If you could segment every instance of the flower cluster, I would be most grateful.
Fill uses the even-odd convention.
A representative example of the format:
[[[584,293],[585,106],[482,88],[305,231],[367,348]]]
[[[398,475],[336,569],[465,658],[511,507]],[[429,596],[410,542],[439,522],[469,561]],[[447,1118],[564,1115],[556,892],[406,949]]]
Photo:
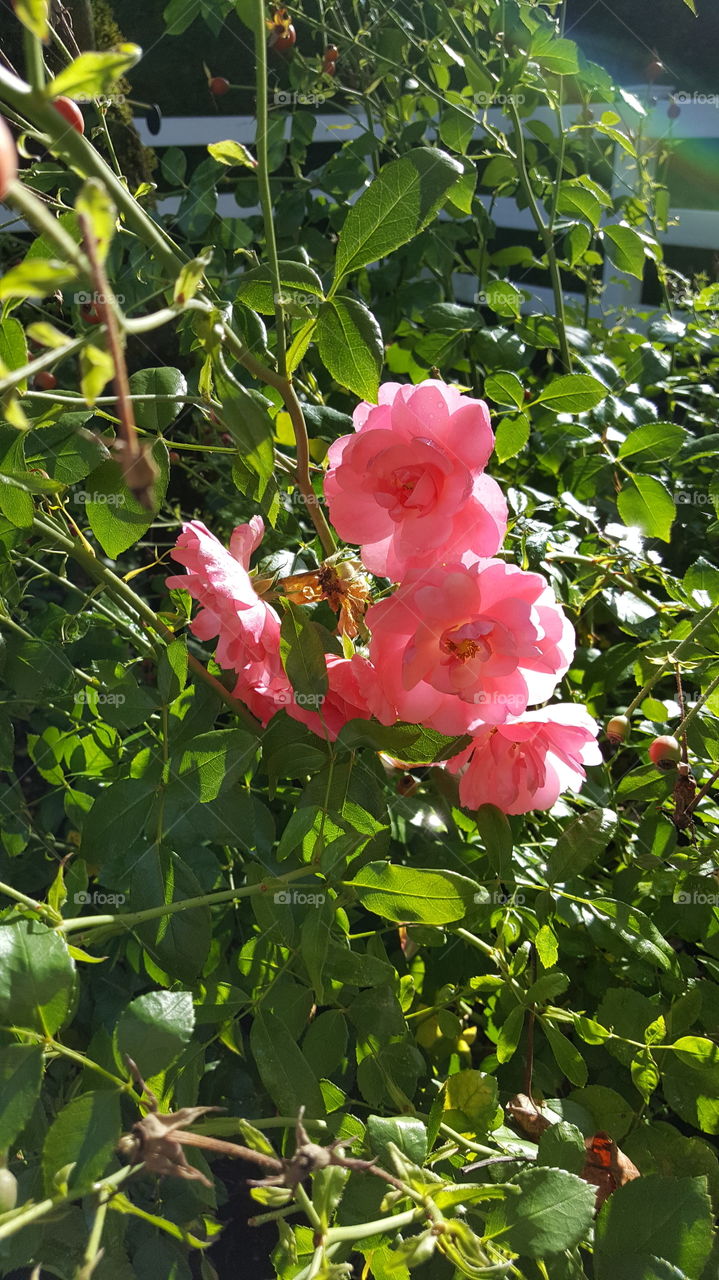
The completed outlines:
[[[263,525],[259,516],[235,530],[228,552],[199,521],[185,526],[173,554],[188,574],[167,579],[169,587],[185,587],[202,606],[191,627],[203,641],[218,636],[217,662],[238,674],[235,691],[264,725],[281,708],[322,736],[334,739],[349,719],[374,717],[387,726],[399,721],[420,724],[447,735],[471,735],[471,745],[446,763],[449,771],[458,774],[460,801],[470,809],[491,802],[510,814],[550,808],[564,789],[581,787],[585,765],[600,763],[596,725],[583,707],[565,703],[528,711],[549,699],[569,666],[574,650],[574,633],[546,579],[496,557],[507,530],[507,508],[498,484],[483,472],[495,444],[486,405],[433,379],[417,386],[383,385],[377,405],[361,404],[354,413],[354,434],[337,440],[330,448],[325,490],[331,520],[343,540],[358,544],[364,567],[396,586],[367,611],[368,653],[347,658],[327,654],[328,691],[317,711],[295,699],[280,658],[280,620],[275,610],[256,593],[248,570],[250,557],[262,538]]]

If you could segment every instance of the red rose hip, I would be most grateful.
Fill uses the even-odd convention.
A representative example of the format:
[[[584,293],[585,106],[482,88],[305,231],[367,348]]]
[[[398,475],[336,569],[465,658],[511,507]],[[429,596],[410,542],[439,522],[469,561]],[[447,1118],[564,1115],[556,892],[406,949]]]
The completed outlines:
[[[630,723],[629,719],[625,716],[616,716],[609,720],[606,727],[606,735],[608,740],[615,745],[625,741],[629,733]]]
[[[673,770],[680,761],[681,753],[679,742],[674,736],[663,735],[654,739],[650,745],[648,753],[651,761],[658,768],[664,770]]]
[[[82,112],[76,103],[67,97],[59,97],[51,103],[55,109],[75,131],[82,135],[85,131],[85,124]]]
[[[3,118],[0,116],[0,199],[4,198],[11,183],[17,177],[17,153],[14,140],[10,131]]]

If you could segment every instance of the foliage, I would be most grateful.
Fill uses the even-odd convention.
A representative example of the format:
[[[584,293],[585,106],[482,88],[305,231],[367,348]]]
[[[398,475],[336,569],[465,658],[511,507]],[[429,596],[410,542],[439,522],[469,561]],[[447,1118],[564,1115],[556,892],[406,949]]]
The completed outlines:
[[[0,599],[0,893],[0,1151],[0,1273],[36,1266],[65,1280],[221,1274],[225,1187],[211,1171],[224,1141],[239,1138],[286,1182],[255,1188],[256,1216],[277,1225],[271,1261],[279,1280],[339,1277],[348,1263],[372,1277],[513,1275],[527,1279],[711,1280],[717,1265],[710,1206],[719,1197],[719,938],[716,774],[719,752],[715,435],[719,291],[666,271],[658,238],[669,206],[642,129],[646,106],[617,89],[561,30],[562,4],[487,0],[425,7],[412,24],[388,6],[345,5],[337,26],[308,5],[293,21],[341,50],[334,78],[314,53],[268,54],[260,0],[165,7],[168,32],[235,12],[256,44],[258,131],[251,153],[229,144],[195,164],[176,147],[161,154],[163,180],[181,199],[168,229],[115,173],[104,135],[81,138],[50,105],[43,66],[44,0],[16,0],[27,53],[23,80],[0,68],[0,102],[29,160],[6,200],[33,230],[4,232],[10,258],[0,284]],[[298,697],[317,695],[323,654],[345,654],[328,601],[304,604],[307,578],[335,549],[322,500],[322,463],[359,399],[375,400],[380,381],[438,377],[489,400],[498,444],[490,469],[509,497],[511,561],[547,576],[577,630],[577,651],[561,693],[600,719],[627,713],[630,733],[591,771],[581,795],[527,816],[460,807],[456,780],[441,765],[452,745],[433,731],[354,720],[330,743],[282,712],[263,729],[233,695],[234,679],[189,630],[190,597],[165,585],[180,520],[199,516],[223,540],[261,510],[267,530],[254,581],[282,596],[284,667]],[[366,111],[366,130],[317,162],[311,111],[268,98],[268,55],[273,85]],[[655,270],[664,303],[646,330],[600,308],[604,256],[631,277]],[[68,75],[88,117],[138,54],[128,45],[76,61]],[[602,1133],[641,1176],[615,1175],[597,1215],[588,1155]],[[144,1148],[145,1168],[125,1163],[141,1113],[166,1129],[218,1142]],[[310,1179],[287,1182],[299,1109],[312,1142],[346,1141],[335,1163],[313,1151]],[[531,213],[537,232],[507,245],[491,219],[496,201],[510,197]],[[649,764],[647,745],[664,732],[686,740],[693,778]],[[545,1101],[551,1129],[515,1125],[508,1102],[520,1092]],[[216,195],[228,189],[261,215],[221,220]],[[612,188],[614,147],[636,164],[635,189]],[[528,315],[523,296],[537,279],[551,283],[552,308]],[[126,362],[129,398],[120,407],[109,383]],[[456,274],[472,280],[474,303],[456,301]],[[584,291],[584,307],[567,306],[567,289]],[[170,1150],[176,1176],[158,1176]]]

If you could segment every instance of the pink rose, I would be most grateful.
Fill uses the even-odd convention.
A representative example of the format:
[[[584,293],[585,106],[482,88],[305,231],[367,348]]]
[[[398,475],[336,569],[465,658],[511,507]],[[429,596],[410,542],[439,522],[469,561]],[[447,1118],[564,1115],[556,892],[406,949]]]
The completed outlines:
[[[329,449],[330,466],[324,482],[331,520],[342,540],[361,544],[362,561],[371,572],[399,581],[412,571],[459,559],[466,550],[482,558],[496,554],[506,532],[507,507],[498,484],[482,473],[495,443],[485,402],[465,396],[441,382],[429,380],[416,386],[385,383],[379,390],[379,405],[360,404],[354,414],[355,434],[339,438]]]
[[[524,712],[528,705],[545,701],[568,668],[574,649],[574,632],[544,578],[492,558],[468,566],[456,563],[412,576],[389,597],[370,608],[365,618],[372,635],[369,653],[377,676],[370,694],[370,710],[386,725],[396,720],[426,724],[446,734],[469,732],[481,723],[501,723]]]
[[[171,555],[188,570],[186,574],[167,578],[167,587],[187,590],[202,606],[190,625],[194,634],[204,642],[219,636],[215,659],[221,667],[238,673],[235,695],[246,703],[263,724],[267,722],[290,687],[280,659],[280,620],[275,610],[257,595],[248,572],[250,557],[261,541],[264,530],[263,520],[255,515],[248,524],[238,526],[232,534],[229,551],[199,520],[185,524]]]
[[[447,762],[448,771],[460,775],[459,790],[461,804],[470,810],[491,803],[509,814],[521,814],[534,810],[550,810],[564,790],[579,791],[586,776],[584,766],[602,763],[602,754],[596,742],[598,726],[583,706],[572,704],[558,704],[524,714],[520,719],[495,727],[483,726],[475,733],[472,745]]]
[[[365,658],[355,654],[350,660],[328,653],[326,660],[329,687],[327,693],[315,710],[310,701],[303,702],[298,695],[292,692],[284,699],[285,709],[291,717],[303,723],[319,736],[334,741],[348,721],[356,718],[369,719],[370,715],[362,688],[372,677],[371,665]]]

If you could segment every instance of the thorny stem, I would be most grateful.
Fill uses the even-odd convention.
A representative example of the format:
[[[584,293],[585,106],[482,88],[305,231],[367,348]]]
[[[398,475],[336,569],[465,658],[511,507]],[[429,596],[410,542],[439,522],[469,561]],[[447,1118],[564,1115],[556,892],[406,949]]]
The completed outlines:
[[[515,103],[510,100],[510,112],[513,120],[516,143],[516,156],[519,181],[546,252],[554,296],[556,317],[562,362],[566,373],[572,373],[572,362],[567,338],[563,288],[557,258],[554,237],[550,228],[545,222],[536,200],[528,172],[522,125]]]
[[[257,115],[256,136],[257,177],[263,217],[267,253],[273,284],[278,354],[279,373],[284,377],[287,370],[285,320],[282,303],[281,278],[273,215],[272,200],[268,166],[268,130],[269,126],[267,48],[265,33],[265,0],[255,0],[254,12],[256,72],[256,109]]]
[[[83,1198],[88,1194],[88,1186],[73,1189],[31,1205],[24,1206],[20,1209],[13,1211],[12,1216],[6,1215],[4,1221],[0,1216],[0,1241],[9,1238],[33,1222],[45,1217],[58,1208]],[[124,1167],[95,1185],[98,1190],[106,1190],[109,1196],[126,1180],[139,1172],[143,1166],[136,1165],[129,1167]]]
[[[112,1193],[103,1187],[98,1194],[98,1201],[82,1262],[79,1266],[76,1273],[76,1280],[91,1280],[93,1274],[102,1259],[104,1251],[101,1246],[101,1242],[107,1213],[108,1204]]]
[[[11,184],[5,198],[5,203],[16,210],[45,238],[51,241],[62,254],[64,260],[73,263],[83,275],[88,273],[88,263],[78,245],[64,229],[57,218],[51,213],[44,201],[20,181],[16,179]]]
[[[132,913],[119,913],[115,915],[80,917],[64,920],[58,926],[58,931],[65,934],[80,932],[90,929],[114,930],[131,929],[141,924],[194,908],[218,905],[238,899],[268,892],[271,886],[286,884],[308,875],[308,868],[304,866],[282,875],[270,876],[264,881],[234,889],[222,890],[192,898],[174,902]]]
[[[91,270],[91,276],[96,292],[96,307],[107,329],[107,341],[114,371],[114,379],[120,430],[119,462],[123,477],[131,493],[146,510],[152,511],[154,507],[153,492],[156,468],[151,458],[138,442],[126,364],[115,307],[115,303],[98,249],[91,221],[87,215],[81,213],[80,222],[84,244]]]
[[[692,722],[709,699],[719,686],[719,675],[710,684],[691,709],[683,717],[678,727],[675,732],[676,737],[683,740],[685,734]]]

